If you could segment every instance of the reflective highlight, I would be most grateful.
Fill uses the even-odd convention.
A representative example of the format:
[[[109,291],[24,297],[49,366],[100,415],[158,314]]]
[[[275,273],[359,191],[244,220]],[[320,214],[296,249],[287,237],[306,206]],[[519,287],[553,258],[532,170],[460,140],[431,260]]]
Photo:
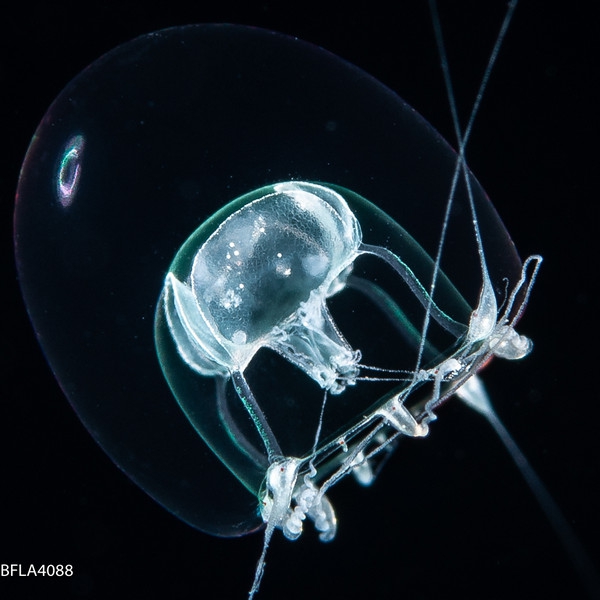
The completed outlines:
[[[59,202],[65,208],[71,205],[75,197],[79,187],[82,169],[82,158],[85,145],[85,141],[83,135],[74,135],[67,143],[59,166],[56,184],[56,191]]]

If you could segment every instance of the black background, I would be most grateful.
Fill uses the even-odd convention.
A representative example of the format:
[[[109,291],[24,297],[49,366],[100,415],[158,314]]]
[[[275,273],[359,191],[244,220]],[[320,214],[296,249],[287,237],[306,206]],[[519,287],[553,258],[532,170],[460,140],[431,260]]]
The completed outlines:
[[[113,465],[79,423],[45,363],[19,295],[12,249],[12,209],[20,164],[36,126],[54,97],[81,69],[114,46],[151,30],[194,22],[229,22],[256,25],[294,35],[322,46],[366,70],[400,94],[449,138],[452,134],[426,2],[404,2],[395,7],[375,1],[358,5],[252,1],[191,5],[170,2],[155,8],[140,2],[68,4],[64,2],[16,5],[4,12],[0,67],[4,146],[1,167],[3,340],[1,422],[0,563],[74,564],[73,579],[0,578],[0,597],[41,599],[54,590],[64,598],[103,598],[114,595],[141,598],[244,598],[262,542],[260,535],[225,541],[194,531],[158,506]],[[592,293],[597,276],[598,195],[597,106],[592,99],[598,82],[597,27],[591,13],[559,3],[520,2],[481,111],[468,152],[470,164],[497,207],[523,256],[536,251],[546,258],[520,331],[535,339],[534,354],[520,363],[495,362],[484,375],[500,415],[554,496],[594,561],[600,549],[598,407],[596,352],[598,305]],[[396,597],[529,598],[586,597],[564,551],[496,438],[481,419],[456,403],[445,407],[428,440],[404,443],[371,489],[362,489],[346,481],[331,493],[341,523],[337,540],[320,545],[310,528],[295,544],[274,536],[260,598]],[[466,113],[504,12],[504,2],[441,2],[441,10],[460,107]]]

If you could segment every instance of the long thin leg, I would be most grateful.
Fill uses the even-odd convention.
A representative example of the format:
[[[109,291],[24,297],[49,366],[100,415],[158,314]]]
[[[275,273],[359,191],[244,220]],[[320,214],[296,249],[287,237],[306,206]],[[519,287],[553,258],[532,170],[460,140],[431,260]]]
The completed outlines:
[[[262,410],[259,406],[249,386],[242,373],[238,371],[233,371],[232,376],[233,383],[237,393],[249,414],[262,439],[268,454],[269,462],[273,463],[276,458],[283,456],[281,449],[270,426]]]

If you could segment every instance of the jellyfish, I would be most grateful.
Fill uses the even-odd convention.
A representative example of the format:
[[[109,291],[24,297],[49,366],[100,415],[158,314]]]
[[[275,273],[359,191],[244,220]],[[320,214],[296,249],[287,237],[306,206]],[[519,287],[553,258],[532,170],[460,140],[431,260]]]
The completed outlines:
[[[277,528],[291,540],[300,536],[304,522],[312,521],[326,542],[336,535],[336,514],[327,492],[346,475],[371,484],[401,437],[425,437],[442,402],[457,393],[480,407],[486,394],[477,386],[476,372],[493,356],[518,359],[530,351],[530,342],[515,331],[540,262],[536,255],[522,263],[492,204],[464,164],[462,133],[457,154],[427,123],[390,90],[348,63],[306,43],[258,29],[225,24],[176,27],[144,36],[105,55],[69,84],[50,107],[27,153],[19,185],[16,213],[16,253],[24,297],[48,361],[81,420],[114,462],[157,501],[190,525],[217,536],[237,536],[264,528],[263,556]],[[259,562],[251,594],[258,590],[265,556]],[[440,230],[446,239],[440,253]]]
[[[456,303],[469,317],[464,325],[442,310],[401,257],[409,255],[405,248],[411,245],[419,262],[433,261],[401,227],[354,193],[313,183],[292,181],[262,188],[231,202],[192,234],[179,250],[168,273],[157,312],[157,348],[165,374],[178,401],[202,437],[235,475],[260,499],[262,519],[267,523],[264,553],[275,526],[290,540],[299,538],[306,518],[313,521],[323,541],[334,539],[337,517],[325,491],[351,471],[363,485],[374,479],[372,460],[398,436],[425,437],[436,407],[467,383],[490,355],[516,360],[529,354],[532,342],[514,331],[513,303],[524,286],[531,286],[540,261],[539,256],[528,259],[501,312],[484,267],[482,291],[474,311],[446,280]],[[350,287],[362,292],[393,321],[419,352],[414,372],[402,371],[404,385],[397,385],[373,404],[363,404],[359,421],[332,435],[320,446],[325,408],[323,404],[314,444],[301,451],[285,449],[243,374],[261,348],[270,348],[302,371],[327,393],[337,397],[360,380],[362,354],[348,343],[326,307],[328,299]],[[356,261],[369,254],[390,266],[426,311],[455,341],[451,351],[438,355],[417,333],[420,329],[386,291],[374,280],[351,274]],[[174,363],[183,362],[197,376],[215,379],[215,408],[207,410],[197,393],[191,392]],[[378,216],[390,232],[383,247],[365,244],[357,212]],[[249,417],[255,433],[247,432],[247,419],[233,416],[226,390],[229,381]],[[433,383],[421,407],[410,410],[406,402],[423,383]],[[262,556],[250,597],[258,590],[264,561]],[[475,404],[482,395],[471,386],[465,397]],[[436,357],[426,369],[420,367],[424,351]],[[530,263],[535,264],[531,275],[526,274]],[[398,370],[380,369],[389,376]],[[353,199],[352,211],[344,197]],[[282,411],[276,400],[272,410]],[[526,303],[526,295],[515,313]]]

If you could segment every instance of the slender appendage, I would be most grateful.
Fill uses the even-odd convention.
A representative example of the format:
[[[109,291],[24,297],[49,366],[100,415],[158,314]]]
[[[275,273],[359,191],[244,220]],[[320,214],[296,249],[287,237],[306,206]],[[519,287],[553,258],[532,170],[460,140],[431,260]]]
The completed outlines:
[[[270,463],[274,462],[275,459],[282,456],[282,451],[271,429],[263,412],[260,408],[251,390],[242,373],[238,371],[234,371],[231,375],[236,392],[247,410],[265,445]]]
[[[326,406],[328,397],[328,392],[329,391],[325,390],[323,396],[323,400],[321,405],[321,409],[319,414],[319,418],[312,450],[312,457],[316,454],[318,446],[320,439],[324,416]],[[310,476],[313,477],[317,474],[314,466],[314,458],[311,458],[310,463]]]
[[[384,314],[402,337],[412,346],[416,348],[420,342],[421,331],[411,322],[405,313],[388,293],[379,286],[367,279],[351,275],[347,281],[347,287],[358,291],[371,300]],[[426,339],[425,344],[425,352],[430,359],[440,353]]]
[[[477,377],[473,376],[458,390],[457,395],[486,418],[497,433],[555,531],[591,597],[596,598],[600,597],[600,580],[597,570],[565,517],[549,492],[494,411],[482,383]],[[489,80],[490,75],[517,4],[516,0],[511,1],[484,73],[464,134],[461,131],[439,17],[435,1],[430,0],[430,6],[452,118],[459,149],[457,163],[448,202],[448,216],[454,193],[458,173],[462,171],[470,203],[476,240],[480,257],[483,280],[483,286],[480,298],[480,304],[494,292],[491,288],[481,236],[472,193],[470,175],[465,162],[465,148],[471,132],[473,123]],[[541,262],[541,256],[531,256],[524,262],[521,279],[511,293],[504,315],[508,318],[516,297],[525,282],[528,265],[534,261],[534,271],[528,282],[524,297],[511,321],[511,327],[517,321],[525,307],[534,281]],[[442,229],[445,233],[447,226],[446,220]],[[438,256],[441,256],[442,237]],[[436,269],[440,263],[436,257]],[[433,288],[429,293],[433,298]]]
[[[479,377],[473,376],[457,392],[457,396],[466,404],[486,418],[497,434],[520,472],[543,512],[549,521],[578,575],[590,598],[600,598],[600,577],[596,568],[562,511],[546,487],[495,412],[483,383]]]
[[[456,108],[455,97],[452,86],[448,62],[444,44],[439,16],[435,0],[430,0],[430,10],[443,73],[459,149],[455,170],[451,182],[434,267],[429,293],[429,303],[432,305],[440,269],[442,255],[456,188],[460,172],[464,172],[467,185],[481,262],[481,267],[484,274],[484,288],[482,292],[489,298],[489,292],[487,268],[480,238],[477,217],[474,211],[474,207],[466,163],[464,158],[465,148],[471,133],[472,126],[494,65],[516,6],[516,1],[510,3],[507,12],[485,70],[464,134],[461,131]],[[419,350],[415,372],[419,371],[422,362],[423,348],[432,314],[428,308],[423,322],[422,345]]]
[[[380,258],[390,265],[402,278],[419,301],[432,317],[447,331],[458,338],[465,332],[465,326],[459,323],[443,312],[433,301],[430,295],[410,268],[395,254],[385,247],[375,246],[362,243],[359,249],[360,253],[371,254]]]
[[[260,465],[265,463],[264,454],[256,448],[248,439],[237,424],[229,409],[227,397],[227,391],[228,379],[224,377],[215,377],[216,398],[217,408],[220,419],[229,436],[240,450],[246,454],[255,464]]]
[[[538,274],[543,258],[539,255],[531,255],[524,261],[522,271],[521,277],[515,288],[509,298],[504,312],[507,320],[510,316],[510,325],[514,326],[520,318],[527,305],[531,291]],[[515,314],[511,318],[510,315],[517,296],[524,284],[526,286],[524,296],[520,301]],[[531,275],[527,275],[531,264],[533,266]]]
[[[248,595],[248,600],[252,600],[259,589],[266,565],[266,556],[271,539],[276,527],[275,523],[268,521],[265,531],[262,550],[256,566],[254,580]]]

